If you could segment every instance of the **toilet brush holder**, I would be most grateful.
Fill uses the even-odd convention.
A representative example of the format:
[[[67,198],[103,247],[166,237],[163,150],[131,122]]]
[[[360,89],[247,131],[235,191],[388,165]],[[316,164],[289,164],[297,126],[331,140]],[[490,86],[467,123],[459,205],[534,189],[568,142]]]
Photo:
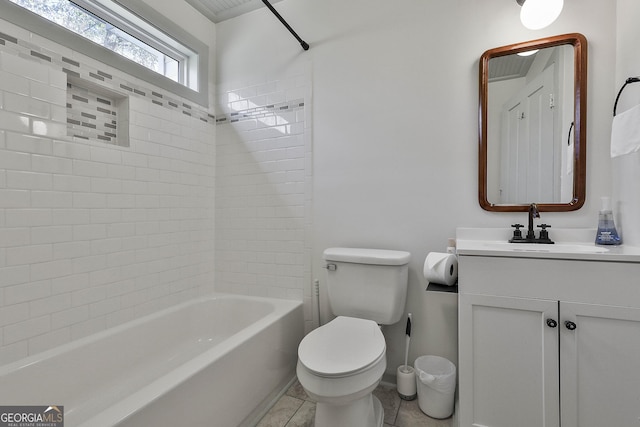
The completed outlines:
[[[400,397],[404,400],[413,400],[417,397],[416,377],[414,368],[406,365],[402,365],[397,368],[397,390]]]

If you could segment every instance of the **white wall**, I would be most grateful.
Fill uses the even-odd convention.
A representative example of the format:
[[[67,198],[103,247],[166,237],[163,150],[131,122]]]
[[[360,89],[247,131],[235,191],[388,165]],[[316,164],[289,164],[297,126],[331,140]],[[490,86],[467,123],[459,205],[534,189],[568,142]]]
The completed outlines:
[[[640,181],[640,153],[636,152],[613,159],[613,195],[617,229],[625,244],[640,245],[640,224],[637,220],[640,216],[640,197],[638,191],[638,181]],[[640,3],[632,0],[618,0],[616,36],[617,34],[615,80],[611,89],[612,97],[615,97],[627,78],[640,76],[640,55],[637,54],[640,37],[640,28],[636,22],[640,16]],[[640,103],[640,83],[636,82],[627,86],[622,93],[617,108],[617,115]],[[609,116],[610,120],[612,113],[610,110]]]
[[[487,213],[479,207],[477,195],[477,155],[478,58],[489,48],[552,35],[581,31],[589,40],[587,201],[584,208],[574,213],[542,213],[543,220],[555,227],[596,227],[598,198],[611,192],[610,166],[607,157],[616,47],[615,40],[616,11],[613,3],[596,0],[567,1],[561,18],[548,29],[532,32],[521,27],[517,3],[498,0],[412,1],[350,0],[285,0],[277,4],[279,11],[312,47],[306,52],[265,8],[217,25],[217,83],[274,81],[302,63],[310,63],[312,79],[313,206],[312,275],[324,284],[321,255],[326,246],[357,246],[409,250],[412,254],[407,310],[414,314],[414,331],[410,360],[422,354],[436,354],[457,360],[455,296],[427,294],[421,273],[423,260],[429,251],[442,251],[458,226],[504,227],[525,219],[522,214]],[[404,322],[384,329],[389,348],[388,372],[392,374],[402,361]],[[322,288],[322,321],[331,317]]]
[[[633,0],[617,0],[617,17],[616,34],[617,38],[616,53],[616,71],[612,89],[617,92],[628,77],[635,77],[640,76],[640,55],[637,54],[638,50],[638,42],[640,39],[640,27],[637,20],[640,15],[640,3]],[[622,112],[631,107],[640,103],[640,83],[634,83],[633,85],[625,89],[624,94],[620,99],[618,106],[618,112]]]
[[[203,108],[193,104],[186,115],[181,108],[169,108],[167,99],[192,104],[135,78],[21,29],[0,19],[0,32],[16,39],[0,42],[0,364],[7,363],[104,329],[213,289],[213,250],[215,139],[215,125]],[[129,113],[118,111],[118,127],[128,126],[129,147],[121,147],[67,136],[67,74],[61,70],[65,67],[80,74],[81,78],[129,97]],[[215,45],[213,27],[204,19],[194,20],[182,11],[176,19],[185,27],[200,28],[198,35],[208,44]],[[141,96],[123,90],[120,84],[131,85],[147,95]],[[50,57],[52,61],[40,60],[30,54],[31,49]],[[112,77],[101,81],[94,77],[98,70]],[[152,95],[152,91],[163,94],[163,99]]]

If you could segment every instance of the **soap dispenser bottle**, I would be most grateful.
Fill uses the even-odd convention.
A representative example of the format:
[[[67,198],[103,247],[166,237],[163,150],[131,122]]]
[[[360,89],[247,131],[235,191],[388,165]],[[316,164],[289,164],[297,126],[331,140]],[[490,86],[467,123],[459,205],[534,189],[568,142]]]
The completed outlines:
[[[598,227],[595,242],[598,245],[620,245],[622,241],[615,227],[614,220],[609,197],[601,197],[602,207],[599,213]]]

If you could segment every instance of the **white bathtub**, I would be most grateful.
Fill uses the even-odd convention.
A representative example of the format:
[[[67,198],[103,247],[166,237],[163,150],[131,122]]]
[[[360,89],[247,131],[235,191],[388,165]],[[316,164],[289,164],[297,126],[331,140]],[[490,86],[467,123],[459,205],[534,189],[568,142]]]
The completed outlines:
[[[64,405],[66,427],[134,426],[138,427],[189,426],[233,427],[251,425],[260,413],[295,374],[298,344],[304,335],[302,302],[227,295],[213,295],[188,302],[5,366],[0,367],[0,401],[2,405]]]

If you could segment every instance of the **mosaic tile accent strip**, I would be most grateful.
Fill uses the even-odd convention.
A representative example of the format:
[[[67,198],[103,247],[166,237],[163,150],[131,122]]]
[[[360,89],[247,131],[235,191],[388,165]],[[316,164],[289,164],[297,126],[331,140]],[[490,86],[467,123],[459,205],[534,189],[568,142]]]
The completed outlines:
[[[217,124],[233,123],[253,119],[257,119],[269,117],[276,115],[280,112],[289,111],[289,112],[304,109],[305,104],[303,99],[298,99],[289,101],[276,104],[272,104],[264,106],[257,106],[244,110],[226,114],[218,115],[216,119]]]
[[[196,104],[186,103],[169,93],[156,92],[149,87],[144,87],[88,65],[62,55],[24,40],[17,38],[5,33],[0,32],[0,51],[12,53],[23,58],[31,59],[51,66],[66,73],[70,76],[83,79],[98,84],[103,87],[125,92],[129,95],[144,98],[156,105],[185,114],[203,122],[215,125],[215,115],[211,114],[204,108]]]
[[[118,100],[114,97],[109,97],[104,94],[97,94],[88,89],[76,84],[67,83],[67,128],[69,136],[85,139],[97,140],[116,145],[125,146],[129,146],[129,140],[119,140],[117,136],[118,104]]]

